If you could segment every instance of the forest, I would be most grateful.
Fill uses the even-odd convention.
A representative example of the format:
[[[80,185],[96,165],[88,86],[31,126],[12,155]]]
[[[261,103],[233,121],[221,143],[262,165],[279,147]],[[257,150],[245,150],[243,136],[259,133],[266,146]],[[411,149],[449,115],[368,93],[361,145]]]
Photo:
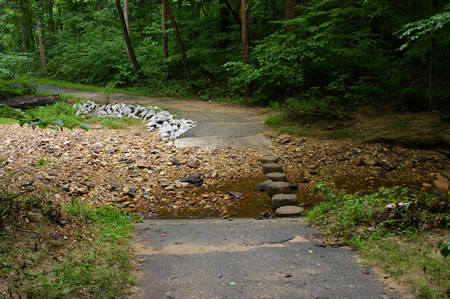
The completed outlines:
[[[235,99],[251,98],[256,104],[286,107],[292,111],[308,106],[319,107],[347,106],[381,103],[405,110],[446,109],[449,103],[450,87],[450,3],[442,0],[404,0],[398,1],[376,0],[321,0],[317,1],[295,0],[163,0],[134,0],[128,1],[82,0],[0,0],[0,80],[24,77],[48,77],[73,82],[111,87],[122,87],[148,90],[154,94],[196,96],[203,100],[220,98]]]

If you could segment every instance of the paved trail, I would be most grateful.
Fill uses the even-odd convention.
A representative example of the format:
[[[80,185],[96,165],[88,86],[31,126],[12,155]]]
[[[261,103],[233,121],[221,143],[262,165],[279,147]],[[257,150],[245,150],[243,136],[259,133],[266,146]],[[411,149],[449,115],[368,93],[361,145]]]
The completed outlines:
[[[217,219],[189,220],[147,220],[137,226],[134,246],[140,262],[140,278],[134,298],[329,298],[386,298],[386,287],[373,270],[361,265],[356,254],[350,249],[322,247],[310,239],[317,231],[307,227],[299,218],[269,220],[237,219],[232,221]],[[199,126],[177,141],[179,146],[211,145],[216,146],[259,146],[270,145],[270,141],[260,134],[267,130],[263,123],[264,111],[223,104],[175,100],[170,98],[152,98],[115,94],[111,94],[111,101],[163,105],[176,111],[179,117],[190,118],[199,122]],[[73,94],[101,101],[104,97],[103,93],[59,88],[51,86],[40,86],[39,90]],[[388,293],[389,297],[400,298],[398,294]]]
[[[298,219],[255,220],[251,219],[236,219],[232,221],[217,219],[203,220],[150,220],[138,225],[135,248],[141,263],[141,278],[134,298],[366,298],[383,298],[385,286],[372,270],[358,263],[358,257],[353,251],[343,248],[319,247],[318,243],[307,240],[317,232],[308,227]]]
[[[199,123],[198,126],[185,133],[181,138],[177,139],[175,145],[179,147],[200,146],[223,146],[246,147],[255,147],[271,145],[271,140],[261,134],[269,129],[264,125],[264,117],[266,114],[266,110],[259,108],[252,108],[222,103],[210,103],[202,101],[186,101],[165,97],[149,97],[112,93],[109,100],[111,102],[117,102],[161,105],[169,108],[175,112],[178,118],[182,118],[191,119]],[[100,102],[105,102],[105,96],[103,92],[99,92],[64,88],[48,85],[40,85],[37,90],[48,92],[70,94]]]

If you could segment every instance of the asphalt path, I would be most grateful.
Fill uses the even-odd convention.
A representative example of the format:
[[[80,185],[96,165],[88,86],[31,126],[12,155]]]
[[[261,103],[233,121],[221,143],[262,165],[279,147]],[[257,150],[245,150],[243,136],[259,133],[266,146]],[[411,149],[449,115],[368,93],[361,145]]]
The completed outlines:
[[[271,140],[262,134],[268,130],[264,123],[264,118],[267,114],[267,110],[256,107],[250,107],[239,105],[202,101],[182,100],[166,97],[149,97],[115,93],[111,93],[109,97],[109,103],[117,102],[133,104],[156,105],[167,107],[176,114],[177,118],[193,119],[198,125],[181,136],[174,144],[178,147],[205,146],[216,146],[225,147],[229,146],[238,147],[262,147],[271,145]],[[40,85],[37,90],[42,91],[63,94],[69,94],[102,103],[106,103],[105,92],[99,92],[65,88],[49,85]]]
[[[346,248],[323,247],[322,243],[314,238],[317,231],[308,227],[298,218],[269,220],[237,219],[231,221],[219,219],[189,220],[148,220],[137,226],[134,248],[139,261],[140,278],[134,298],[366,298],[401,298],[387,287],[373,270],[360,263],[356,253]]]

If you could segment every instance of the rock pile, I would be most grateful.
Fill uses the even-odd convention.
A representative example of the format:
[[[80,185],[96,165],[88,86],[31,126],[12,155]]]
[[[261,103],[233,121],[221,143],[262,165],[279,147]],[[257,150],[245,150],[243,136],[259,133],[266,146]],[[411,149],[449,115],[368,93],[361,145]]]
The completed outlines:
[[[99,105],[92,101],[87,101],[85,102],[76,104],[72,107],[77,110],[76,115],[89,115],[99,117],[103,117],[108,116],[117,118],[126,117],[131,117],[144,120],[149,121],[147,125],[148,131],[152,131],[155,129],[159,129],[159,133],[162,139],[175,139],[190,129],[196,126],[195,122],[191,120],[181,119],[174,119],[173,115],[167,111],[163,111],[157,106],[150,106],[146,107],[139,105],[132,105],[121,103]]]
[[[280,157],[263,157],[258,160],[262,163],[263,168],[263,172],[267,180],[264,182],[257,185],[255,190],[267,191],[272,199],[272,208],[275,209],[275,214],[280,217],[297,216],[303,212],[303,208],[299,207],[297,197],[295,191],[298,187],[297,185],[288,183],[286,174],[283,171],[283,167],[278,162]]]

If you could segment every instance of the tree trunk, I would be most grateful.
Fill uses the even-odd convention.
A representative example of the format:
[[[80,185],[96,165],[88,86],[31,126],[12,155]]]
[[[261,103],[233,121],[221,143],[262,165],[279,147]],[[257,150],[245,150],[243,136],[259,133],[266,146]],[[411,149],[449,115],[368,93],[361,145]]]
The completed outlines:
[[[286,20],[291,20],[295,19],[296,15],[296,0],[286,0],[285,3],[285,14]],[[294,30],[294,26],[293,24],[289,24],[287,25],[286,26],[286,32],[293,32]]]
[[[44,36],[42,30],[41,20],[41,16],[39,16],[37,21],[38,35],[39,44],[40,58],[41,67],[43,72],[46,73],[47,71],[47,66],[46,51],[44,41]]]
[[[27,39],[26,33],[25,30],[23,23],[18,15],[18,11],[17,4],[16,0],[14,0],[14,10],[16,19],[20,27],[20,31],[23,45],[24,49],[24,52],[28,52]]]
[[[53,11],[53,0],[49,0],[47,1],[48,15],[48,19],[49,31],[51,31],[53,33],[57,32],[56,31],[54,20]]]
[[[61,100],[59,94],[54,94],[56,95],[40,96],[19,97],[15,98],[5,99],[0,100],[0,104],[5,104],[13,108],[18,108],[22,109],[27,108],[38,106],[41,106],[53,103]]]
[[[57,12],[57,26],[61,32],[63,31],[63,27],[61,15],[61,8],[59,4],[58,3]]]
[[[162,49],[163,63],[165,64],[167,63],[168,53],[168,44],[167,25],[166,27],[167,19],[167,13],[164,3],[162,6]]]
[[[246,65],[248,60],[249,52],[248,30],[248,26],[247,5],[247,1],[249,0],[241,0],[241,20],[242,28],[241,26],[242,48],[242,55],[243,55],[242,59],[243,65]],[[250,87],[248,83],[245,83],[244,86],[245,96],[248,97],[250,93]]]
[[[129,37],[130,37],[129,19],[128,4],[128,0],[124,0],[123,10],[125,23],[127,32]],[[130,63],[132,63],[132,60],[127,46],[127,56]]]
[[[179,47],[183,62],[186,75],[187,79],[190,80],[190,73],[187,58],[185,52],[184,46],[180,35],[176,21],[172,12],[169,5],[167,0],[162,0],[168,15],[170,19],[175,32],[177,42]]]
[[[34,43],[33,32],[31,17],[27,4],[24,0],[20,0],[20,7],[21,9],[24,26],[24,30],[26,38],[27,45],[27,49],[31,50],[29,51],[34,51],[35,49]]]
[[[430,33],[430,43],[429,48],[430,46],[429,53],[429,61],[428,82],[429,92],[428,96],[429,98],[428,108],[431,113],[432,109],[432,93],[433,73],[433,54],[434,42],[433,38],[434,34],[434,30],[433,29]],[[430,1],[431,7],[431,16],[435,15],[437,10],[438,2],[438,0],[432,0]]]
[[[115,0],[116,5],[120,20],[123,33],[125,42],[131,58],[133,66],[138,74],[140,71],[140,66],[138,62],[132,47],[131,41],[128,33],[126,24],[120,1],[121,0]]]

